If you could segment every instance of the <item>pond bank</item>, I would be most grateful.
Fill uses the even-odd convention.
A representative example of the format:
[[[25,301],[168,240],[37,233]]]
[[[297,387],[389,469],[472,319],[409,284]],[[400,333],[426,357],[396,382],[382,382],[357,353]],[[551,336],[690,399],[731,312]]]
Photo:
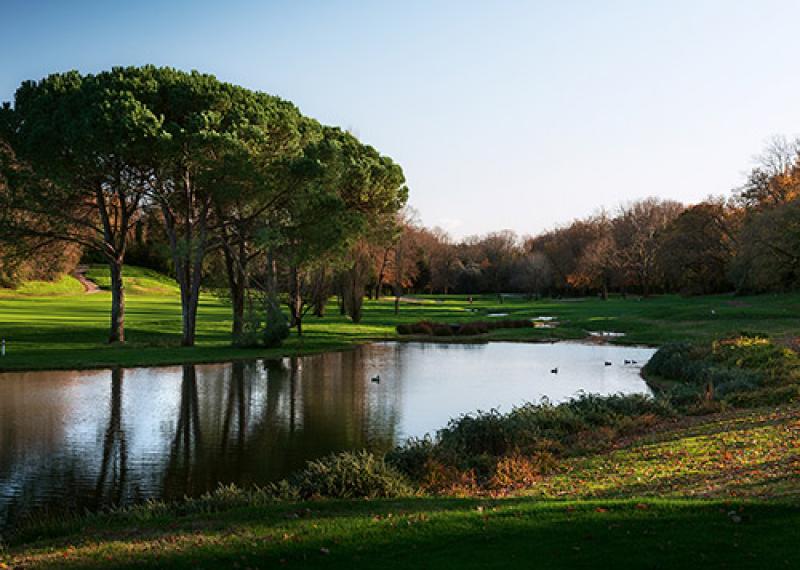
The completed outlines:
[[[653,350],[567,343],[548,344],[492,343],[480,345],[387,342],[361,346],[352,350],[304,357],[204,365],[81,371],[3,373],[0,377],[0,417],[7,429],[0,443],[0,528],[25,512],[65,507],[94,510],[148,499],[165,500],[198,495],[216,488],[218,484],[263,485],[279,480],[311,461],[331,453],[367,449],[380,455],[410,439],[433,435],[452,419],[481,410],[499,409],[506,413],[529,402],[564,402],[582,393],[604,394],[646,394],[648,389],[639,375],[641,365],[624,365],[625,358],[646,362]]]
[[[800,480],[786,476],[786,468],[772,469],[771,464],[797,460],[800,444],[796,430],[800,409],[792,407],[716,415],[663,425],[656,434],[622,441],[614,450],[568,460],[571,468],[546,477],[527,491],[502,498],[487,496],[464,498],[430,496],[364,500],[275,501],[261,504],[242,502],[235,493],[220,493],[216,500],[193,508],[175,505],[56,521],[27,528],[0,556],[0,562],[12,568],[203,567],[269,567],[277,565],[335,568],[369,567],[398,568],[423,565],[468,568],[528,567],[532,556],[550,568],[591,567],[600,557],[606,565],[634,568],[651,566],[655,552],[662,568],[695,567],[699,556],[707,567],[766,567],[794,567],[800,564],[800,551],[796,547],[796,530],[800,515]],[[747,454],[729,453],[740,443],[748,449]]]

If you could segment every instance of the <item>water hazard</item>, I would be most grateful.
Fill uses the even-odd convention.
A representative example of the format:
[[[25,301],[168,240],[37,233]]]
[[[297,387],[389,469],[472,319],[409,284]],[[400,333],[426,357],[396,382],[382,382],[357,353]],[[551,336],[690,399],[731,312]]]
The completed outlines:
[[[0,529],[32,509],[89,509],[153,498],[171,499],[200,494],[223,483],[262,484],[285,476],[311,459],[339,450],[367,448],[383,451],[413,436],[421,436],[445,425],[450,418],[479,409],[498,408],[507,412],[515,405],[545,397],[560,402],[582,392],[602,394],[648,392],[639,371],[654,350],[563,342],[554,344],[493,343],[480,344],[379,343],[344,352],[278,360],[207,365],[89,371],[0,373]]]

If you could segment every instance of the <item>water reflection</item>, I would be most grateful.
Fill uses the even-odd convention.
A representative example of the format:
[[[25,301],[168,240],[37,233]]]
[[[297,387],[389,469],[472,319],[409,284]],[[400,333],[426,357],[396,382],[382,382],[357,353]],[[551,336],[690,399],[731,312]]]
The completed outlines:
[[[408,437],[433,431],[460,413],[493,407],[505,408],[546,395],[554,400],[566,399],[580,390],[607,393],[645,391],[638,367],[622,366],[623,357],[645,362],[652,350],[589,346],[566,343],[551,345],[492,344],[484,345],[436,345],[384,343],[362,347],[353,351],[279,360],[178,367],[0,374],[0,529],[31,509],[90,509],[153,498],[171,499],[200,493],[230,482],[245,486],[275,480],[302,466],[306,460],[344,449],[386,449]],[[561,369],[557,376],[548,373],[554,365]],[[381,383],[369,382],[376,373],[381,375]],[[603,366],[604,360],[614,360],[614,366]]]
[[[100,502],[115,504],[120,502],[122,498],[122,490],[124,486],[127,473],[127,451],[125,431],[122,425],[122,386],[124,375],[124,369],[116,368],[111,371],[111,388],[109,421],[103,444],[101,465],[95,495]]]

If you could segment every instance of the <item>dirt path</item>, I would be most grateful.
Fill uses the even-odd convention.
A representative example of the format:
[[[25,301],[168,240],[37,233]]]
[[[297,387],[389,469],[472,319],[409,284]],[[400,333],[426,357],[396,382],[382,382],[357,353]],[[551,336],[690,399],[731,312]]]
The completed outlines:
[[[97,284],[86,278],[85,274],[88,270],[88,266],[84,265],[78,265],[71,275],[81,283],[84,288],[84,292],[87,294],[92,294],[100,292],[101,290]]]

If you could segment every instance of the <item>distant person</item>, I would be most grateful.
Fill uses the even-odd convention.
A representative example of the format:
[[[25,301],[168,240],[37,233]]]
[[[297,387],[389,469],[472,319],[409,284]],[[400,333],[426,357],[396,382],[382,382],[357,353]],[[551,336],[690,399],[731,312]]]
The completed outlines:
[[[468,299],[469,304],[471,305],[473,304],[473,300],[472,296],[469,296]]]

